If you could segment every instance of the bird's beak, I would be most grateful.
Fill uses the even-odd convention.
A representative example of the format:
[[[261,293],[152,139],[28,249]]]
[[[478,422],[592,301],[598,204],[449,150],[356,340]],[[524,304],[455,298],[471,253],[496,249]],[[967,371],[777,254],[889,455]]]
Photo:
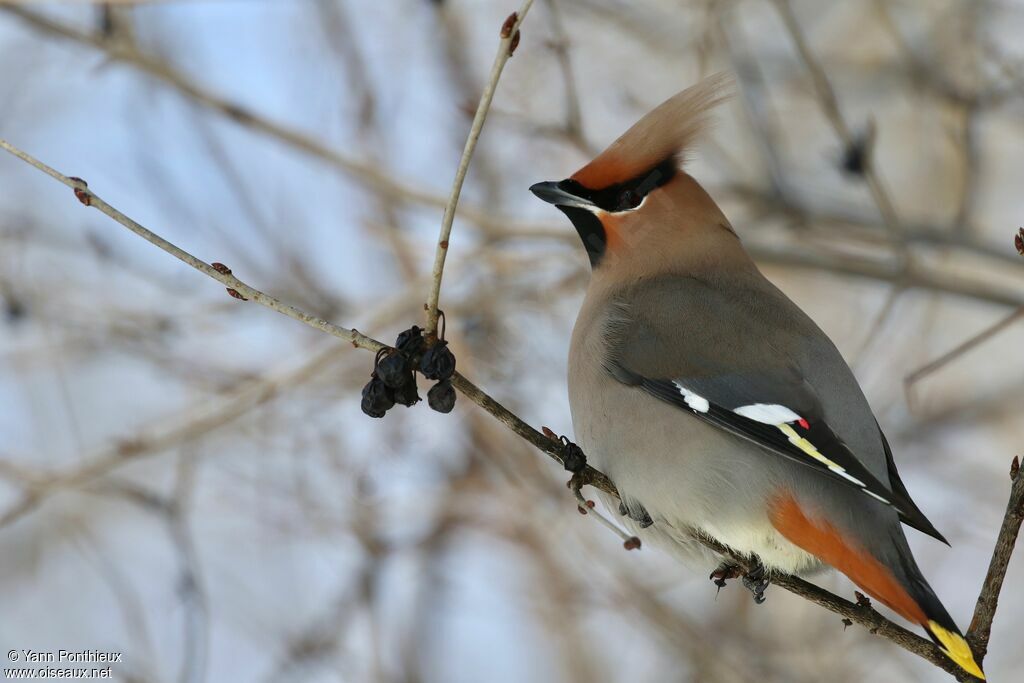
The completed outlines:
[[[532,193],[542,200],[558,207],[577,207],[590,210],[594,210],[595,206],[591,201],[574,195],[560,188],[558,182],[549,181],[535,184],[529,188]]]

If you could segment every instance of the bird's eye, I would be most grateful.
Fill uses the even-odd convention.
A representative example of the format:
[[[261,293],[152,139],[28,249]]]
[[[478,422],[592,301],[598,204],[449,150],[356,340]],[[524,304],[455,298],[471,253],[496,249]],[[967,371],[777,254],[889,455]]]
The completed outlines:
[[[620,194],[614,211],[620,211],[632,209],[639,205],[643,199],[643,195],[630,189],[627,189]]]

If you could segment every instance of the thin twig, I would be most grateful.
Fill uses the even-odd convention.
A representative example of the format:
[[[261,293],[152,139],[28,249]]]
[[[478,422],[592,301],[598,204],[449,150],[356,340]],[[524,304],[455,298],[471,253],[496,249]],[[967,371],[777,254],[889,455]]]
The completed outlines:
[[[562,444],[545,436],[486,394],[456,371],[451,380],[454,387],[521,437],[553,458],[558,464],[563,464],[562,453]],[[584,484],[592,486],[618,499],[619,495],[614,483],[603,473],[588,465],[580,475]]]
[[[344,172],[354,181],[370,187],[388,197],[440,208],[447,204],[444,198],[405,184],[387,175],[374,163],[351,157],[341,151],[328,147],[311,135],[274,121],[220,95],[200,85],[159,57],[141,51],[136,46],[108,40],[102,35],[84,31],[21,6],[0,4],[0,11],[16,16],[37,30],[101,50],[112,60],[131,67],[170,86],[186,99],[226,117],[237,124],[276,140],[304,153],[319,159]],[[503,220],[477,208],[464,208],[461,214],[473,222],[501,227]]]
[[[16,16],[37,30],[104,51],[111,59],[159,80],[190,101],[226,117],[234,122],[328,163],[348,174],[353,181],[365,184],[384,196],[440,208],[446,206],[445,199],[399,182],[380,171],[379,165],[352,158],[337,150],[326,147],[312,136],[273,121],[199,85],[158,57],[144,53],[135,46],[111,42],[100,35],[84,31],[20,6],[1,5],[0,10]],[[841,264],[845,272],[864,277],[963,295],[1002,304],[1019,305],[1019,298],[993,288],[966,282],[962,288],[956,279],[945,274],[923,278],[910,274],[903,280],[894,269]],[[905,242],[921,241],[939,246],[976,252],[987,257],[1004,258],[1005,254],[959,236],[952,238],[942,231],[923,226],[900,225]],[[475,224],[505,234],[529,231],[530,226],[513,227],[515,223],[511,218],[461,204],[459,215]],[[806,258],[787,256],[781,261],[789,265],[827,269],[833,264],[811,255]],[[740,193],[746,199],[753,196],[749,190]],[[825,220],[831,217],[814,215],[813,220]],[[865,222],[852,216],[842,219]]]
[[[177,445],[198,439],[226,425],[292,387],[324,374],[338,357],[338,347],[332,345],[313,356],[297,368],[249,383],[238,389],[228,398],[202,406],[183,419],[163,418],[155,422],[151,429],[143,430],[138,437],[120,441],[82,458],[82,462],[67,470],[21,478],[19,482],[25,490],[20,500],[0,513],[0,528],[5,527],[34,509],[55,492],[85,485],[126,463],[160,452]]]
[[[789,0],[775,0],[775,4],[796,48],[812,77],[819,104],[846,150],[859,143],[848,125],[841,111],[835,91],[823,67],[816,58],[807,42],[802,29],[794,13]],[[901,271],[909,274],[913,267],[913,259],[907,243],[902,233],[899,219],[893,202],[873,163],[864,164],[863,177],[892,240]],[[889,292],[886,301],[870,327],[871,334],[885,325],[888,317],[895,308],[896,301],[906,289],[904,279],[896,279]]]
[[[1012,483],[1011,491],[1004,518],[998,535],[993,553],[966,637],[974,653],[977,662],[980,666],[987,653],[992,624],[998,604],[998,600],[1008,567],[1024,517],[1024,476],[1020,476],[1020,462],[1017,456],[1011,466],[1010,474]]]
[[[383,344],[362,334],[358,330],[343,328],[284,303],[244,283],[225,268],[218,269],[175,245],[149,230],[110,205],[89,189],[84,181],[66,176],[0,138],[0,147],[74,190],[81,203],[91,206],[141,237],[195,269],[220,282],[245,300],[251,300],[314,328],[351,343],[357,347],[375,351],[385,348]]]
[[[775,0],[775,4],[801,58],[810,72],[819,104],[844,147],[848,148],[856,142],[855,137],[841,112],[836,94],[824,69],[815,56],[809,46],[799,23],[788,0]],[[864,177],[875,202],[902,258],[906,260],[909,256],[906,244],[901,238],[899,221],[891,197],[871,164],[867,164],[864,169]]]
[[[534,0],[525,0],[519,12],[509,16],[502,27],[497,53],[486,85],[481,95],[456,173],[449,199],[446,204],[436,250],[432,274],[433,280],[427,304],[426,334],[431,335],[436,334],[438,322],[438,305],[443,274],[455,213],[465,178],[503,69],[520,40],[519,29]]]
[[[759,244],[750,244],[748,250],[756,261],[824,271],[834,276],[845,275],[892,283],[908,289],[922,289],[965,297],[1016,308],[1024,305],[1024,293],[985,283],[975,279],[952,275],[947,272],[919,263],[909,270],[871,259],[850,256],[839,253],[813,252],[801,249],[800,245],[788,245],[783,248]]]
[[[907,391],[916,383],[928,375],[936,371],[977,346],[990,339],[1011,325],[1024,315],[1024,306],[1021,306],[1000,320],[976,334],[939,357],[929,362],[908,374],[904,379],[904,386]]]
[[[851,356],[852,360],[850,364],[856,371],[861,364],[867,352],[874,342],[878,340],[898,301],[903,288],[898,281],[889,291],[883,304],[879,309],[869,326],[858,348]]]
[[[823,236],[828,235],[830,240],[853,238],[858,242],[890,246],[891,238],[879,235],[879,229],[885,226],[859,208],[824,204],[812,193],[795,186],[788,186],[784,195],[742,182],[727,182],[709,187],[714,197],[734,198],[749,204],[756,215],[766,212],[772,215],[818,226]],[[916,221],[900,223],[900,233],[903,240],[911,247],[925,246],[952,252],[960,251],[992,261],[992,266],[1007,264],[1016,267],[1019,263],[1018,255],[1004,246],[977,240],[959,230],[952,231],[944,222]],[[979,270],[987,270],[990,266],[983,266]]]
[[[558,0],[548,0],[550,21],[550,27],[554,36],[551,45],[561,71],[566,101],[565,121],[561,129],[560,133],[583,153],[589,156],[596,156],[598,151],[590,147],[584,139],[579,93],[569,52],[569,39],[562,20],[561,12],[557,4]]]
[[[108,204],[89,189],[84,181],[64,175],[0,138],[0,147],[74,190],[79,201],[100,211],[133,232],[190,266],[223,284],[242,298],[251,300],[314,328],[351,343],[355,347],[376,352],[388,346],[355,330],[338,326],[279,301],[241,281],[225,268],[216,268],[159,236]],[[468,398],[556,461],[562,463],[562,446],[531,427],[474,384],[457,372],[452,381],[454,386]],[[19,504],[0,517],[0,527],[38,505],[41,488],[28,492]],[[582,475],[584,483],[592,485],[609,494],[617,497],[617,491],[613,483],[602,473],[588,466]],[[145,448],[147,452],[159,450],[159,444],[167,441],[166,435]],[[123,448],[109,455],[115,460],[123,456]],[[75,477],[76,482],[82,476],[89,478],[94,476],[91,470]]]
[[[640,547],[640,543],[639,538],[632,536],[598,511],[594,505],[593,501],[588,501],[583,495],[580,488],[571,481],[570,486],[577,502],[578,508],[581,514],[591,516],[603,526],[618,536],[623,541],[624,545],[627,549],[635,549]]]

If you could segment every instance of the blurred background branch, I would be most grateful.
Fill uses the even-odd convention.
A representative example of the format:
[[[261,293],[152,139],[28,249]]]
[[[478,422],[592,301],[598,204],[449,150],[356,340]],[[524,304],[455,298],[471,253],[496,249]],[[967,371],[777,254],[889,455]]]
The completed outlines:
[[[121,677],[132,680],[622,680],[763,681],[943,680],[946,674],[779,590],[756,611],[744,591],[722,591],[657,552],[623,553],[618,539],[573,513],[562,475],[478,410],[458,408],[447,420],[416,409],[365,421],[356,404],[369,362],[310,330],[252,312],[135,241],[119,238],[17,164],[0,161],[0,510],[17,510],[37,489],[41,496],[0,528],[0,579],[7,597],[0,639],[125,650]],[[960,1],[815,3],[808,0],[658,0],[638,6],[618,0],[549,0],[534,7],[467,176],[446,268],[444,311],[461,372],[491,388],[511,414],[571,434],[564,393],[565,346],[588,266],[571,229],[525,192],[534,181],[566,176],[650,107],[708,72],[736,71],[740,91],[689,168],[706,185],[771,278],[817,319],[856,366],[916,498],[954,544],[953,551],[912,537],[915,554],[956,618],[965,623],[991,551],[991,535],[1007,510],[991,490],[1020,441],[1021,325],[1001,322],[1024,304],[1024,275],[1009,239],[1020,222],[1021,11],[1011,5]],[[494,32],[513,7],[456,0],[366,4],[326,0],[315,3],[10,4],[0,8],[0,131],[55,166],[86,178],[115,205],[194,253],[214,253],[275,299],[386,340],[423,314],[424,255],[437,243],[437,224],[494,48]],[[994,681],[1013,676],[1021,595],[1005,595],[985,667]],[[905,402],[899,379],[957,349],[978,332],[985,338],[914,382],[914,403]],[[815,71],[824,75],[849,136],[836,135]],[[893,206],[890,220],[879,207],[864,172],[876,174]],[[840,596],[852,592],[844,578],[828,575],[821,586]]]

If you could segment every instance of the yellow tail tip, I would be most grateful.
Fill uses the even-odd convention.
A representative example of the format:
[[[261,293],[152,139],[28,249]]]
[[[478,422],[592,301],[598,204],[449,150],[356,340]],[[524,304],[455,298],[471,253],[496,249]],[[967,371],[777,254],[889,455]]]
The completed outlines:
[[[978,679],[985,680],[985,675],[975,660],[969,645],[963,637],[957,633],[944,628],[935,621],[930,621],[926,624],[928,629],[940,643],[942,652],[965,671]]]

